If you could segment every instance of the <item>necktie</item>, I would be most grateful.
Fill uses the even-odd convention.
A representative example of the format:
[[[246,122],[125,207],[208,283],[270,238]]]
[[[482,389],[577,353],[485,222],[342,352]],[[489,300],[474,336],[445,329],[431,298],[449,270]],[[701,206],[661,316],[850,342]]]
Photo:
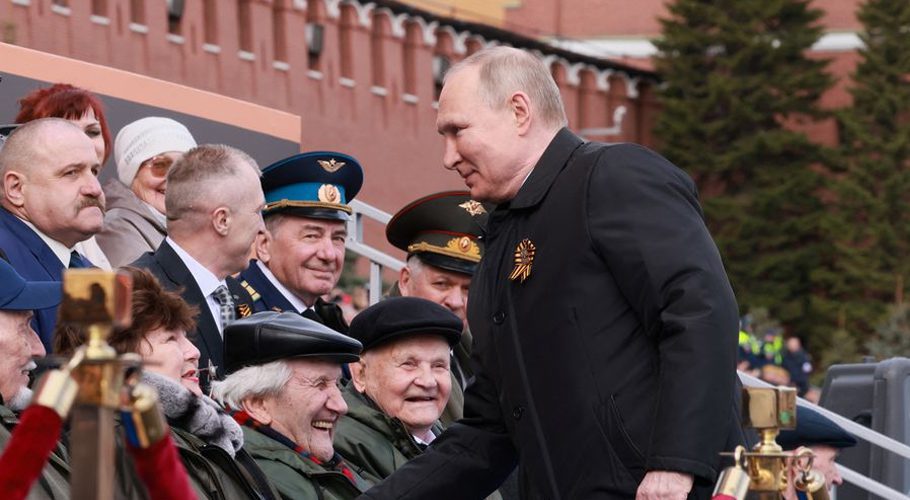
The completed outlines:
[[[85,268],[89,267],[89,266],[83,257],[75,250],[73,250],[70,255],[70,258],[68,268],[72,269]]]
[[[307,308],[300,314],[304,317],[320,323],[322,323],[321,319],[312,308]]]
[[[219,285],[212,293],[213,298],[218,302],[220,309],[220,314],[222,331],[227,326],[235,320],[235,311],[233,299],[228,289],[225,285]]]

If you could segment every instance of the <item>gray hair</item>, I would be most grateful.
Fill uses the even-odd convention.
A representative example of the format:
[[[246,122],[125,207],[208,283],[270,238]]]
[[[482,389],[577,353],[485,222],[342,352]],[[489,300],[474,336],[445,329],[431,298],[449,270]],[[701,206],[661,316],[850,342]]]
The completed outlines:
[[[168,173],[165,200],[166,213],[168,221],[183,219],[202,203],[216,204],[230,204],[236,201],[237,189],[225,189],[226,185],[220,181],[239,175],[241,171],[238,163],[252,168],[261,178],[261,172],[255,160],[246,153],[236,148],[220,144],[198,146],[189,150],[173,166]]]
[[[13,169],[26,170],[37,163],[37,158],[43,151],[42,142],[43,136],[49,133],[49,129],[59,127],[69,127],[83,135],[82,130],[71,122],[61,118],[43,118],[28,122],[18,127],[6,138],[0,151],[0,177]]]
[[[293,375],[293,371],[285,360],[280,360],[261,365],[250,366],[241,369],[229,375],[222,381],[213,381],[212,386],[212,398],[224,406],[237,410],[242,407],[242,402],[248,399],[275,396],[281,393]]]
[[[466,67],[478,67],[480,88],[479,92],[485,103],[493,109],[502,109],[513,92],[522,91],[527,93],[531,101],[538,111],[543,122],[555,128],[565,127],[568,123],[559,89],[549,70],[541,60],[527,51],[503,46],[498,46],[480,50],[452,66],[445,76],[445,82],[452,75]]]

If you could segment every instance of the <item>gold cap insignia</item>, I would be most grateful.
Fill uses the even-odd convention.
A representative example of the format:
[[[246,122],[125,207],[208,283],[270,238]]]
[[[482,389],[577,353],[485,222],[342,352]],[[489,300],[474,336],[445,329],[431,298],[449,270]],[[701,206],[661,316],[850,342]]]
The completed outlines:
[[[536,248],[529,239],[525,238],[517,245],[514,254],[515,267],[508,278],[513,281],[517,279],[522,283],[530,276],[532,263],[534,259]]]
[[[474,200],[470,200],[457,206],[464,209],[472,216],[477,216],[486,213],[486,211],[482,204]]]
[[[458,238],[454,238],[448,241],[446,245],[446,249],[467,256],[476,257],[479,261],[480,255],[480,249],[476,242],[466,236]]]
[[[333,173],[345,166],[345,162],[338,162],[333,158],[327,161],[325,160],[317,160],[320,166],[329,173]]]
[[[319,201],[327,203],[332,203],[336,204],[341,202],[341,197],[340,192],[336,186],[329,184],[323,184],[318,191],[318,197]]]

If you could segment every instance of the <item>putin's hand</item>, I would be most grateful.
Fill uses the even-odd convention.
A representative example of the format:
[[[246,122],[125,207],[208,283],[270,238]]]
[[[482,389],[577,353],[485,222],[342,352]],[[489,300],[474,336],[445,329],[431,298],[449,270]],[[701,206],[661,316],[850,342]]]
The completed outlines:
[[[645,476],[638,488],[636,496],[636,500],[685,500],[693,485],[693,476],[690,474],[666,471],[650,471]]]

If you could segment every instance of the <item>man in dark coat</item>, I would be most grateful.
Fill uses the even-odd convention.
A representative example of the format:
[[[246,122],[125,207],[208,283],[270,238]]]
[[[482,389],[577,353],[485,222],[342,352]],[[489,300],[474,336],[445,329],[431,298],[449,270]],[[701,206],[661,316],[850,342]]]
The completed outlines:
[[[327,302],[321,297],[333,291],[343,270],[347,232],[346,223],[352,210],[348,203],[355,197],[363,182],[362,166],[352,157],[338,152],[319,151],[298,154],[263,168],[262,184],[267,204],[263,213],[268,231],[256,244],[256,257],[240,275],[241,283],[252,299],[254,312],[267,311],[293,311],[345,334],[348,326],[338,305]]]
[[[76,251],[75,246],[102,229],[105,200],[97,176],[101,168],[91,140],[77,127],[64,119],[48,118],[34,121],[20,127],[10,136],[0,154],[0,175],[3,186],[0,203],[0,247],[18,273],[28,280],[47,281],[60,281],[65,268],[92,266],[87,259]],[[33,325],[46,349],[50,353],[57,311],[55,306],[35,311]]]
[[[444,166],[462,176],[475,200],[497,202],[484,237],[486,252],[473,279],[468,313],[478,371],[466,392],[465,418],[451,427],[419,457],[408,463],[366,496],[372,498],[478,498],[490,492],[518,465],[523,498],[604,498],[675,499],[708,497],[720,464],[718,453],[738,442],[741,435],[735,401],[738,310],[718,252],[706,228],[692,180],[669,162],[641,146],[586,143],[567,130],[559,92],[547,68],[533,54],[500,46],[477,52],[449,72],[440,99],[437,126],[445,141]]]
[[[168,290],[180,290],[185,301],[199,309],[197,329],[190,338],[200,351],[200,368],[223,366],[223,330],[234,318],[251,314],[251,307],[242,286],[230,276],[243,270],[255,239],[265,230],[261,214],[264,199],[259,182],[259,170],[255,161],[242,151],[223,145],[203,145],[190,150],[171,169],[168,175],[166,202],[168,235],[155,252],[146,253],[131,265],[149,270]],[[208,387],[208,379],[200,380],[204,387]]]

